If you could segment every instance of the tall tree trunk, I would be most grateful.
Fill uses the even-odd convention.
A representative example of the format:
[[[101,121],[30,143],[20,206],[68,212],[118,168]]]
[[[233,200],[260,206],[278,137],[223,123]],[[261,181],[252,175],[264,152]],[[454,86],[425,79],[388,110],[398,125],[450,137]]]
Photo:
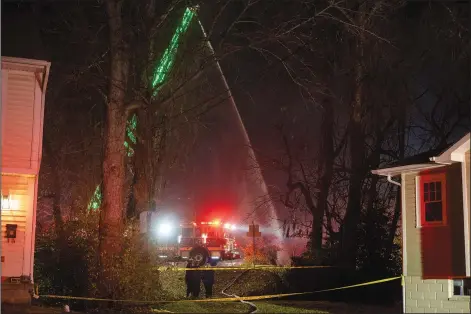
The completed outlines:
[[[156,193],[158,177],[158,170],[160,159],[160,150],[157,157],[155,154],[155,137],[156,129],[160,127],[156,121],[155,109],[149,108],[146,109],[140,108],[137,113],[138,121],[137,130],[137,135],[138,141],[135,149],[134,166],[134,177],[133,192],[135,199],[135,214],[139,215],[142,211],[151,210],[155,210],[157,197]],[[146,24],[150,35],[156,34],[156,8],[157,4],[156,0],[148,0],[146,10]],[[151,86],[152,76],[154,67],[145,67],[140,76],[141,78],[137,87],[147,86],[147,97],[152,103],[152,95],[154,95],[155,87]],[[149,64],[155,64],[155,37],[151,36],[148,41],[146,56]]]
[[[52,207],[56,234],[57,235],[59,236],[62,232],[64,223],[62,216],[61,205],[61,193],[62,187],[58,167],[52,167],[53,177],[54,182],[53,187],[54,185],[53,198],[53,203]]]
[[[365,241],[366,248],[368,256],[368,265],[370,269],[374,269],[381,266],[378,260],[378,254],[377,250],[378,246],[377,240],[378,238],[376,233],[377,229],[375,223],[376,217],[378,217],[378,213],[373,212],[375,211],[374,204],[377,198],[378,191],[377,190],[377,184],[379,180],[379,176],[375,175],[371,177],[370,185],[367,193],[367,209],[365,225],[366,236]],[[371,166],[376,169],[379,163],[379,153],[373,152],[375,161],[375,165]]]
[[[52,212],[56,235],[59,236],[62,231],[64,222],[63,221],[61,209],[61,194],[62,187],[61,183],[60,170],[59,168],[61,164],[60,160],[60,156],[56,156],[59,154],[54,154],[54,150],[52,149],[50,141],[45,137],[44,142],[44,149],[49,158],[55,162],[55,164],[51,166],[53,184],[52,200]]]
[[[397,226],[401,215],[401,187],[397,187],[395,204],[393,218],[391,222],[390,229],[389,228],[388,240],[386,248],[385,257],[388,258],[390,257],[392,253],[392,249],[394,245],[394,241],[396,234],[397,230]]]
[[[156,157],[153,153],[152,146],[154,141],[153,134],[154,125],[150,119],[155,119],[153,114],[141,110],[138,114],[138,127],[137,125],[138,142],[135,148],[134,167],[135,183],[133,187],[136,204],[136,214],[139,214],[143,211],[150,210],[154,210],[151,205],[155,199],[155,192],[153,187],[153,183],[156,179],[153,164]]]
[[[323,229],[323,222],[325,214],[327,211],[329,191],[333,174],[334,159],[333,128],[334,124],[332,103],[328,102],[324,102],[324,111],[323,120],[321,126],[321,132],[322,136],[321,143],[321,147],[319,153],[320,158],[318,171],[321,175],[318,186],[319,190],[317,206],[316,210],[313,214],[313,223],[311,235],[311,249],[316,258],[318,258],[322,249]]]
[[[349,192],[345,218],[343,224],[342,244],[340,255],[340,264],[344,267],[355,268],[356,264],[357,248],[357,231],[360,219],[361,209],[361,197],[362,185],[364,177],[364,165],[365,147],[363,130],[362,126],[363,104],[364,67],[363,58],[364,33],[362,30],[356,39],[355,53],[356,59],[354,67],[355,79],[351,116],[349,124],[349,143],[350,167],[351,171],[349,181]],[[364,26],[365,16],[365,11],[364,4],[361,4],[358,16],[358,25]]]
[[[397,187],[395,204],[393,218],[391,222],[385,256],[390,257],[392,253],[392,249],[394,244],[394,240],[397,232],[397,227],[401,214],[402,199],[401,196],[401,187]],[[399,117],[398,122],[398,135],[399,153],[398,155],[399,159],[403,159],[405,155],[405,127],[406,113],[405,108],[400,107],[402,110]]]
[[[368,255],[368,264],[371,269],[377,269],[379,265],[382,265],[378,251],[378,245],[380,245],[377,241],[377,228],[375,222],[381,213],[377,213],[374,205],[377,199],[378,195],[377,185],[380,177],[376,175],[370,175],[371,179],[367,194],[366,219],[365,225],[366,233],[366,237],[365,242]],[[383,130],[383,125],[379,123],[385,121],[380,107],[378,111],[374,107],[372,111],[374,113],[370,116],[372,120],[372,124],[375,124],[375,143],[368,159],[369,168],[376,169],[380,166],[381,158],[381,151],[386,132],[388,132],[390,126],[393,124],[394,118],[390,118]]]
[[[116,283],[112,269],[116,264],[116,258],[120,255],[122,248],[123,218],[124,212],[124,192],[125,170],[124,163],[125,151],[124,146],[126,123],[125,98],[126,82],[128,75],[128,58],[126,48],[124,44],[122,12],[122,1],[109,0],[105,1],[110,32],[111,52],[111,66],[107,108],[107,118],[105,132],[103,171],[103,204],[100,217],[99,237],[100,267],[100,292],[103,297],[113,297],[117,290]]]

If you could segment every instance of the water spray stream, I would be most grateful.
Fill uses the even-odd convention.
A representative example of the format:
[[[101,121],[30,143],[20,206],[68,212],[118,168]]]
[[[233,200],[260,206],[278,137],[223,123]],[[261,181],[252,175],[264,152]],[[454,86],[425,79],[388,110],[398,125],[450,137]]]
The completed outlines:
[[[261,180],[261,188],[264,195],[268,197],[268,208],[271,216],[269,221],[270,229],[275,232],[275,235],[280,242],[279,244],[283,244],[281,242],[283,238],[282,231],[278,218],[275,207],[271,198],[269,195],[267,186],[254,151],[252,147],[251,142],[237,106],[233,97],[232,93],[225,76],[220,65],[219,61],[217,60],[215,52],[200,19],[196,18],[199,24],[208,47],[212,55],[215,59],[215,62],[224,84],[231,102],[231,107],[235,114],[237,118],[239,126],[244,136],[245,143],[247,144],[248,148],[249,157],[256,163],[256,169],[257,175]]]

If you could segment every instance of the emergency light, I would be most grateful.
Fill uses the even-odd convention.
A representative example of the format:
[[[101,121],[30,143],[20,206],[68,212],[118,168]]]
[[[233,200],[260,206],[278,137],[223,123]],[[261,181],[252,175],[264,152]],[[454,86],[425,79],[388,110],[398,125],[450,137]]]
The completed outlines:
[[[171,234],[172,230],[173,229],[171,225],[167,223],[163,223],[158,226],[158,234],[162,236],[167,236]]]

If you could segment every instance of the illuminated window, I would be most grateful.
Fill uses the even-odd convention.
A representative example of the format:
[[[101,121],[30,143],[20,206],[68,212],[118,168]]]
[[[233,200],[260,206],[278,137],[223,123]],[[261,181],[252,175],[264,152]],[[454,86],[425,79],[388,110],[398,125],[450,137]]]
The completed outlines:
[[[446,177],[444,172],[440,174],[424,175],[420,176],[421,209],[421,226],[429,226],[446,225]]]

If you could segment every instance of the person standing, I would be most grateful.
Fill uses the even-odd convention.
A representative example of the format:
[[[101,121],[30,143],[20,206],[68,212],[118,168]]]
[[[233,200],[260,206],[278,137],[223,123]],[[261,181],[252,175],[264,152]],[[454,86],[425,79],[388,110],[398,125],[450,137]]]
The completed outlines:
[[[200,291],[201,271],[197,270],[196,262],[194,264],[193,260],[189,260],[187,264],[187,269],[185,273],[185,282],[187,287],[186,294],[187,298],[191,297],[194,298],[198,298],[200,293]]]
[[[202,279],[205,290],[205,294],[206,298],[211,298],[213,293],[213,288],[215,275],[215,271],[213,270],[205,270],[202,275]],[[211,268],[216,266],[218,261],[210,260],[210,266]]]
[[[191,276],[190,272],[193,271],[188,269],[191,268],[191,260],[189,260],[186,265],[185,277],[186,291],[186,297],[189,298],[191,294],[191,284],[190,282]]]

